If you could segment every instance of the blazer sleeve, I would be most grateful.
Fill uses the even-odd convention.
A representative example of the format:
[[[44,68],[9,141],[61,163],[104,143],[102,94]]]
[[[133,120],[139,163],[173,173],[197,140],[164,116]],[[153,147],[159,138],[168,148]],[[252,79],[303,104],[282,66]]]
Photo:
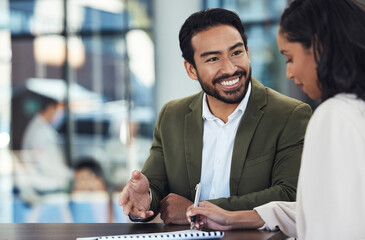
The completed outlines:
[[[232,196],[228,198],[224,198],[209,200],[211,202],[227,210],[249,210],[272,201],[295,201],[296,197],[296,191],[299,172],[305,132],[312,111],[309,105],[302,102],[295,107],[287,119],[284,127],[277,139],[276,147],[273,162],[270,171],[271,174],[269,187],[262,190],[241,195]],[[249,174],[256,174],[259,179],[261,173],[259,169],[257,172]]]

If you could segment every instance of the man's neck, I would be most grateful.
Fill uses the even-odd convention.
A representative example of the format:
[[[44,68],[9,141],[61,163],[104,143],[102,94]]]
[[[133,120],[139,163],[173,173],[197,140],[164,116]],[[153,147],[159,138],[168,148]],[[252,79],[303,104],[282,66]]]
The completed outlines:
[[[208,106],[212,114],[216,117],[220,119],[225,123],[228,122],[228,116],[230,116],[235,110],[239,104],[240,103],[234,104],[229,104],[219,100],[209,95],[206,95],[207,98],[206,98]]]

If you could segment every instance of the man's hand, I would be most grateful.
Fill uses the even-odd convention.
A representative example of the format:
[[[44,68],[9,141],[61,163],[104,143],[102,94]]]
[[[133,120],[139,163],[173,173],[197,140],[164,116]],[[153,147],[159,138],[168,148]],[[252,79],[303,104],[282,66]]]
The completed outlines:
[[[170,194],[160,201],[160,208],[161,218],[164,222],[166,224],[171,224],[169,223],[182,225],[185,224],[189,224],[189,223],[186,217],[186,212],[187,208],[193,204],[191,201],[183,197],[173,193],[170,193]]]
[[[154,215],[153,211],[148,211],[151,201],[149,193],[149,182],[145,175],[144,175],[139,171],[135,170],[132,174],[132,178],[131,178],[123,189],[119,196],[119,205],[123,207],[123,211],[125,215],[131,214],[132,216],[140,218],[145,218],[150,217]]]

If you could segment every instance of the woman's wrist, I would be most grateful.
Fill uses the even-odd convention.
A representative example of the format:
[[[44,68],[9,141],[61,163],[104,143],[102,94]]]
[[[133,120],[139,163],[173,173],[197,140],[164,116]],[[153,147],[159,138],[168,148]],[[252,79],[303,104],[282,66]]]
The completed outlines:
[[[246,210],[244,211],[234,211],[230,212],[230,217],[231,221],[229,224],[233,230],[235,228],[256,229],[262,227],[265,223],[258,213],[254,210]]]

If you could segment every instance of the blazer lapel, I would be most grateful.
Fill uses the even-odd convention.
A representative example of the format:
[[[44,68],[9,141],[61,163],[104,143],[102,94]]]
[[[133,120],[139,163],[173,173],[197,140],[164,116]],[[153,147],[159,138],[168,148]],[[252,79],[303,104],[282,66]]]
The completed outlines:
[[[244,164],[249,146],[253,136],[256,128],[260,120],[264,113],[261,108],[266,105],[267,101],[266,90],[264,86],[252,77],[251,86],[251,92],[247,107],[239,125],[236,135],[232,157],[231,169],[230,182],[230,192],[231,196],[237,195],[238,191],[239,183],[242,175],[243,169]]]
[[[203,92],[201,92],[192,102],[189,106],[192,111],[185,115],[184,132],[184,139],[185,151],[187,170],[189,180],[191,196],[191,199],[193,199],[195,194],[195,188],[196,184],[200,182],[201,173],[202,157],[203,128],[202,109]]]

